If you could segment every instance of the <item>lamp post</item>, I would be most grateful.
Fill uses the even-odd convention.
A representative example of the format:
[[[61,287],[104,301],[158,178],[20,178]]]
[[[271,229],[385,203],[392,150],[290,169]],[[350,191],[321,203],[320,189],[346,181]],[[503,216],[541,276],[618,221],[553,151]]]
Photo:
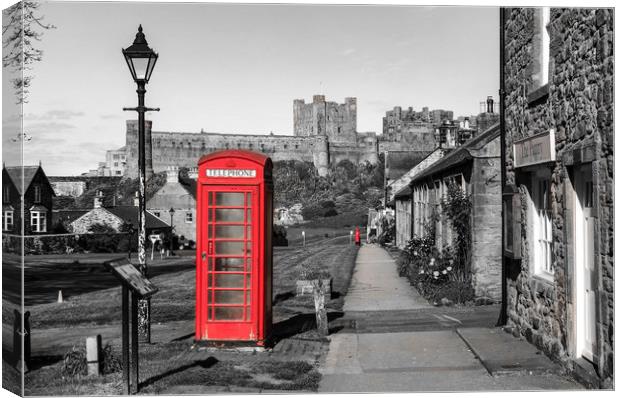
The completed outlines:
[[[138,253],[139,270],[147,277],[147,270],[145,246],[146,234],[145,221],[146,217],[145,200],[145,182],[146,178],[145,163],[145,111],[159,111],[159,108],[148,108],[144,106],[145,87],[151,77],[158,55],[148,45],[140,25],[133,44],[127,48],[122,50],[123,55],[131,73],[133,79],[137,85],[138,106],[134,108],[123,108],[124,111],[136,111],[138,115],[138,154],[139,182]],[[150,342],[150,300],[140,300],[138,310],[139,325],[138,330],[140,341]]]
[[[175,211],[172,207],[171,207],[169,211],[170,217],[170,227],[171,225],[170,234],[170,239],[169,248],[171,255],[173,251],[173,218]]]

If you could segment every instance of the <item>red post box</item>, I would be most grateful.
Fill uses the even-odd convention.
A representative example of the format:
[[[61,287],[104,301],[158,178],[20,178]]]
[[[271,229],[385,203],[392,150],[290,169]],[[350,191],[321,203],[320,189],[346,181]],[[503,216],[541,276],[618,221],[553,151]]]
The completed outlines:
[[[217,151],[199,159],[199,175],[197,183],[196,306],[196,340],[223,341],[245,341],[263,345],[272,329],[272,237],[273,210],[272,199],[272,163],[269,157],[254,152],[238,150]]]

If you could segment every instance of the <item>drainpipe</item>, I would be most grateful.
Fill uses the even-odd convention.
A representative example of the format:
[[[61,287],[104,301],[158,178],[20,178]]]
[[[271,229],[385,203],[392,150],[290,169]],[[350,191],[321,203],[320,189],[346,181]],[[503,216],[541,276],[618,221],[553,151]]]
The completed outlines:
[[[499,11],[500,23],[500,38],[499,43],[500,61],[500,79],[499,102],[500,124],[500,145],[501,151],[500,155],[501,163],[501,189],[503,194],[506,184],[506,137],[505,114],[505,55],[504,51],[505,43],[505,12],[507,9],[500,7]],[[504,254],[504,237],[502,236],[502,257],[501,280],[502,297],[501,308],[499,318],[496,326],[504,326],[507,322],[507,281],[508,271],[507,273],[508,260]],[[502,235],[505,230],[505,216],[502,201]]]

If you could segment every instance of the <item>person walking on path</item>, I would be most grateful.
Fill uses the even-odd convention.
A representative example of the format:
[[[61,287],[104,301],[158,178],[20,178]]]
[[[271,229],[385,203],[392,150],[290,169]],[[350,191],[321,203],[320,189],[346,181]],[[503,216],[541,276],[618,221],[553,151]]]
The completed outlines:
[[[355,233],[355,243],[357,246],[361,246],[361,236],[359,227],[356,226]]]

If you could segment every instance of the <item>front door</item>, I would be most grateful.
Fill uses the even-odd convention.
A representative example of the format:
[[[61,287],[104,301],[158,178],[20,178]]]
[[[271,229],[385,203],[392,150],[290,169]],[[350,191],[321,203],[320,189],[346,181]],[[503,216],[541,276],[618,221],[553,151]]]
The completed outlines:
[[[576,282],[575,297],[577,309],[576,323],[577,329],[576,335],[577,339],[576,348],[578,357],[583,357],[592,361],[596,342],[596,307],[595,296],[596,282],[594,244],[594,224],[596,215],[593,205],[593,182],[591,164],[576,169],[575,178],[576,201],[575,228],[575,250]]]
[[[206,251],[203,263],[206,270],[202,284],[207,290],[206,298],[202,316],[206,321],[204,338],[212,340],[254,340],[257,332],[256,292],[258,280],[257,273],[257,264],[258,254],[256,248],[258,214],[257,213],[258,189],[254,186],[243,187],[211,186],[204,186],[202,197],[206,199],[207,222],[201,225]]]

